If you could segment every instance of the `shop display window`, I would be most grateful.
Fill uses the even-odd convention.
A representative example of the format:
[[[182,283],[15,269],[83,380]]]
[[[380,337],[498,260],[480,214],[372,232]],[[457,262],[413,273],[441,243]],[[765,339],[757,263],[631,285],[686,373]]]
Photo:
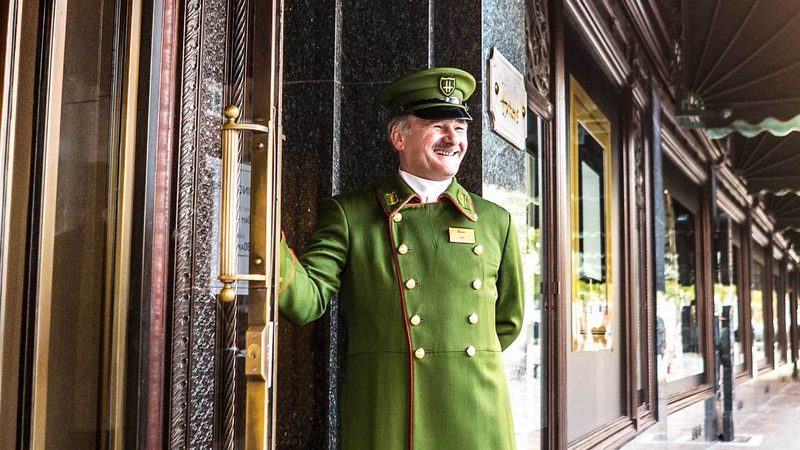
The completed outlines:
[[[751,314],[752,344],[753,359],[759,368],[767,364],[767,355],[765,347],[765,318],[764,314],[765,310],[765,268],[763,263],[754,260],[751,266],[750,300]],[[757,251],[761,247],[753,247]],[[763,249],[759,250],[763,253]]]
[[[573,147],[571,154],[572,206],[572,281],[573,285],[571,337],[573,351],[594,351],[609,350],[614,347],[613,343],[610,262],[610,174],[611,166],[610,123],[574,79],[571,84],[572,96],[571,105],[576,124],[571,128]]]
[[[543,427],[543,388],[544,370],[543,361],[545,341],[545,333],[542,314],[542,242],[541,238],[542,209],[541,168],[545,121],[531,113],[528,117],[528,132],[526,140],[526,149],[519,162],[524,164],[525,176],[524,183],[510,188],[487,183],[484,189],[484,197],[506,208],[511,215],[520,241],[525,299],[525,311],[520,335],[503,353],[512,407],[517,448],[527,450],[539,449],[541,445],[541,431]]]
[[[665,346],[663,350],[664,362],[666,366],[666,381],[669,382],[704,373],[704,360],[700,336],[701,310],[697,294],[697,226],[695,214],[665,191],[665,233],[664,294],[657,308],[659,327],[663,325]]]

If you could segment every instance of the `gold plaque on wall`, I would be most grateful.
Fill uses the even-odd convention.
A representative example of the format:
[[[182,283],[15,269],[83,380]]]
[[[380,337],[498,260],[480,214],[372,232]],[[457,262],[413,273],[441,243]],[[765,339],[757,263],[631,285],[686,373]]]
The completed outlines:
[[[525,149],[525,140],[527,133],[527,95],[525,89],[524,77],[496,48],[492,48],[491,56],[489,62],[489,79],[488,90],[489,116],[492,131],[522,151]]]

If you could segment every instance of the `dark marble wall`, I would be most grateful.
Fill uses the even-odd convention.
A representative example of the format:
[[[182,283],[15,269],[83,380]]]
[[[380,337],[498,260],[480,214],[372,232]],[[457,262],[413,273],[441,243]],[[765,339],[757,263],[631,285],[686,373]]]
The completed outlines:
[[[524,67],[525,55],[525,44],[524,0],[494,0],[485,2],[482,26],[484,38],[482,76],[483,80],[488,80],[488,62],[493,48],[500,52],[513,66],[522,71]],[[527,189],[525,175],[525,153],[516,149],[491,131],[488,115],[482,124],[482,150],[483,154],[482,177],[483,188],[492,190],[498,198],[494,199],[491,193],[486,193],[492,200],[499,201],[508,208],[517,209],[512,205],[505,205],[501,197],[514,193],[525,194]],[[485,83],[481,85],[485,110],[488,99],[487,87]]]
[[[469,103],[474,120],[469,130],[470,146],[458,178],[470,190],[481,193],[486,182],[524,186],[524,153],[515,150],[489,131],[484,86],[489,49],[496,46],[518,69],[524,68],[524,0],[396,0],[388,3],[369,0],[309,0],[286,2],[284,34],[284,116],[283,225],[290,245],[301,253],[312,230],[319,203],[332,194],[368,188],[398,165],[386,135],[385,126],[388,116],[377,103],[377,94],[383,86],[408,72],[434,66],[456,66],[471,72],[478,80],[478,89]],[[338,449],[338,388],[342,373],[346,337],[335,297],[325,317],[313,324],[301,328],[284,321],[280,329],[280,351],[278,439],[280,449]]]

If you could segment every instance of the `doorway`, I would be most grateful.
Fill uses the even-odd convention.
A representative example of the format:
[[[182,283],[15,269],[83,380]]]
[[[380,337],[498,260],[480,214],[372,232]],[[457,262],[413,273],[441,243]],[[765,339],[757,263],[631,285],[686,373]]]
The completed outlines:
[[[7,248],[3,261],[3,305],[2,328],[12,331],[3,335],[3,374],[3,404],[13,396],[19,412],[13,421],[3,423],[1,434],[19,448],[122,448],[124,407],[128,262],[130,235],[133,139],[136,77],[139,2],[135,0],[78,0],[46,2],[18,0],[10,4],[11,27],[5,35],[7,45],[4,108],[4,136],[5,184],[3,241],[15,243]],[[29,123],[31,135],[13,133],[24,123]],[[8,51],[31,47],[35,41],[36,51]],[[34,103],[30,112],[20,105]],[[16,385],[15,394],[4,388]],[[20,228],[20,216],[27,218]]]

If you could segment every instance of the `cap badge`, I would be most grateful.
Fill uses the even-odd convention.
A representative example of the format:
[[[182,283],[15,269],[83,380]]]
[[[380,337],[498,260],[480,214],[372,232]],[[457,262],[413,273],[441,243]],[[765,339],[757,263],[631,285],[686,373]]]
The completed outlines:
[[[439,77],[439,86],[440,90],[444,95],[448,97],[455,91],[456,83],[456,79],[453,77]]]
[[[397,195],[395,192],[385,193],[385,199],[388,205],[391,206],[395,205],[399,200]]]

